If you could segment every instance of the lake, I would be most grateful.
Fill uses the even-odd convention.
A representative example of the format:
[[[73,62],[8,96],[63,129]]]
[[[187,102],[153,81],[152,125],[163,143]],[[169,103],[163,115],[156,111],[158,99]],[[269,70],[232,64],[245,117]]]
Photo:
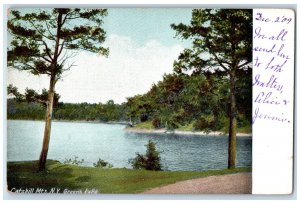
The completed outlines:
[[[72,122],[53,122],[49,150],[48,155],[48,159],[54,159],[62,162],[66,159],[77,157],[84,160],[83,165],[91,166],[100,158],[111,163],[115,167],[121,167],[132,168],[128,161],[130,158],[134,158],[137,152],[144,154],[146,150],[145,146],[150,138],[157,143],[157,148],[161,153],[163,170],[180,171],[206,170],[209,169],[222,169],[227,168],[227,152],[228,138],[224,136],[201,136],[185,135],[163,134],[152,134],[130,133],[123,130],[126,126],[117,124],[88,123]],[[7,141],[7,157],[8,161],[38,160],[42,145],[44,126],[44,122],[37,121],[8,120]],[[237,166],[252,166],[252,137],[238,137],[237,142]]]

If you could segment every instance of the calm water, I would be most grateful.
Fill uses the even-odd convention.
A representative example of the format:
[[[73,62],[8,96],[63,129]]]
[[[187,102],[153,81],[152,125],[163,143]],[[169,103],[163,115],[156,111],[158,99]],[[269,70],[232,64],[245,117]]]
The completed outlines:
[[[157,143],[157,148],[161,151],[162,163],[165,170],[193,170],[216,169],[227,168],[227,137],[221,137],[163,134],[165,135],[153,134],[145,134],[129,133],[123,130],[125,126],[121,125],[92,123],[59,122],[53,122],[48,158],[58,160],[63,162],[66,158],[73,158],[77,155],[79,159],[84,159],[84,165],[90,166],[100,158],[112,163],[116,167],[122,167],[131,168],[128,159],[135,157],[135,152],[144,153],[146,149],[145,145],[150,138]],[[8,145],[7,150],[8,161],[38,160],[41,148],[44,126],[44,122],[36,121],[14,121],[8,120],[8,137],[7,141]],[[238,166],[251,166],[252,162],[252,141],[250,137],[244,137],[237,140],[237,162]]]

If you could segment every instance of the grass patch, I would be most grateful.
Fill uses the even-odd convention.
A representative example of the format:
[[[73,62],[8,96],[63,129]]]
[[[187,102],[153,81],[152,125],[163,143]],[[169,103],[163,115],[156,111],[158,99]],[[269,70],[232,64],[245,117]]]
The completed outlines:
[[[63,164],[57,161],[51,160],[47,160],[47,172],[36,172],[38,161],[14,162],[8,162],[7,178],[9,190],[13,188],[19,189],[32,188],[36,189],[39,188],[47,189],[49,191],[53,188],[60,188],[59,193],[63,193],[64,189],[85,191],[85,189],[97,189],[99,193],[139,193],[148,189],[173,183],[179,181],[214,175],[220,175],[251,171],[251,168],[246,167],[230,170],[226,169],[222,170],[194,171],[157,171],[137,170],[121,168],[106,169],[98,168],[69,165]]]
[[[152,124],[152,121],[147,121],[139,123],[134,126],[135,129],[155,129]]]

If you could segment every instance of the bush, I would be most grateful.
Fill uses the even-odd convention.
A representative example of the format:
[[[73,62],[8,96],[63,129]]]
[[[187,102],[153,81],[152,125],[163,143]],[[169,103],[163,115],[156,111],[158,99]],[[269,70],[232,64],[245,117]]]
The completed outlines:
[[[155,117],[154,119],[153,117],[152,124],[155,129],[156,128],[161,128],[161,122],[159,118]]]
[[[129,160],[129,162],[132,166],[134,169],[138,169],[155,170],[155,171],[162,170],[161,160],[160,156],[160,152],[156,150],[156,143],[155,143],[151,140],[149,140],[147,145],[145,145],[147,149],[145,155],[142,155],[138,153],[136,153],[137,156],[133,159]]]
[[[96,162],[98,163],[93,163],[93,166],[99,168],[112,168],[113,166],[113,165],[104,160],[103,160],[99,158],[100,159]]]
[[[78,166],[84,163],[84,159],[78,160],[78,157],[76,156],[75,155],[74,159],[69,158],[71,159],[64,159],[66,160],[62,163],[67,164],[74,165]]]

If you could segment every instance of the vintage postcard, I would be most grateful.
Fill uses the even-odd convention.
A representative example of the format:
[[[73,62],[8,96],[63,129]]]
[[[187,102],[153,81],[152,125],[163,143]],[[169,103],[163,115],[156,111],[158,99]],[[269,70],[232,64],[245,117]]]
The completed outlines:
[[[17,194],[223,194],[287,194],[292,192],[293,166],[293,118],[294,38],[294,11],[287,9],[251,9],[197,8],[49,8],[16,8],[12,7],[7,10],[7,162],[7,190],[11,197]],[[274,181],[268,171],[281,172],[281,177]]]

